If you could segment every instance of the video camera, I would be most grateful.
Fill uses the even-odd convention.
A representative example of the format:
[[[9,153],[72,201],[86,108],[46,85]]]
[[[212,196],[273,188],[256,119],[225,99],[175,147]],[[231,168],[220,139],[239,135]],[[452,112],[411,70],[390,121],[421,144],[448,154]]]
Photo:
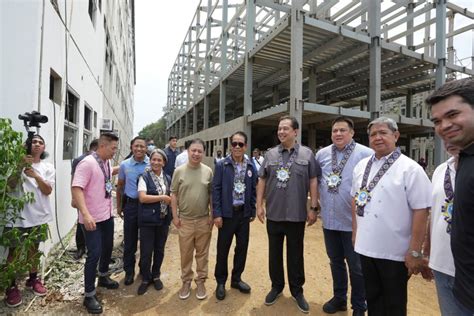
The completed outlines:
[[[48,122],[48,117],[44,115],[37,111],[33,111],[31,112],[26,112],[23,114],[21,114],[17,117],[24,122],[24,126],[27,132],[28,136],[26,141],[27,149],[27,154],[31,154],[31,149],[33,136],[35,135],[35,131],[30,131],[30,128],[35,127],[36,127],[38,133],[40,128],[40,124],[43,124]]]

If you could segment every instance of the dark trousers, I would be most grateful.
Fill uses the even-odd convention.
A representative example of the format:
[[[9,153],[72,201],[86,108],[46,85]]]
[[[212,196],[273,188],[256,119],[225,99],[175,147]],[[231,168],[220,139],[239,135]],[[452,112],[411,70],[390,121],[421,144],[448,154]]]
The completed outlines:
[[[237,282],[241,281],[241,275],[244,270],[246,262],[249,240],[249,227],[250,220],[248,217],[244,217],[244,212],[243,208],[239,211],[233,211],[233,218],[223,218],[223,225],[218,231],[217,250],[217,254],[215,270],[215,276],[218,284],[225,284],[228,277],[228,257],[230,248],[234,235],[236,236],[236,245],[234,251],[233,267],[232,271],[231,282]]]
[[[349,274],[351,286],[351,304],[353,309],[362,310],[366,310],[367,307],[365,301],[365,287],[359,255],[354,250],[352,243],[352,232],[339,231],[333,230],[323,229],[326,249],[327,254],[330,260],[330,264],[333,281],[333,288],[334,296],[347,301],[348,281],[346,262],[349,268]]]
[[[124,220],[123,225],[124,229],[124,243],[123,262],[123,266],[124,270],[127,275],[134,275],[135,273],[136,253],[137,249],[138,235],[139,228],[138,227],[138,203],[136,199],[134,202],[128,200],[125,204],[123,212],[124,216]]]
[[[77,250],[83,249],[84,250],[86,249],[86,245],[84,233],[81,227],[81,225],[78,221],[76,228],[76,232],[75,237],[76,246]]]
[[[82,223],[81,226],[84,232],[87,250],[87,256],[84,269],[84,288],[85,296],[90,296],[95,294],[95,282],[97,266],[99,262],[99,276],[107,276],[113,247],[114,223],[113,217],[109,219],[98,223],[96,223],[96,230],[92,231],[87,231]]]
[[[279,222],[267,220],[267,230],[269,241],[269,272],[272,283],[272,287],[278,291],[282,291],[285,284],[283,262],[283,244],[286,236],[287,256],[287,268],[290,291],[293,297],[295,297],[304,292],[302,286],[305,284],[304,262],[304,244],[303,244],[305,228],[305,222]]]
[[[401,316],[407,314],[407,295],[408,271],[403,262],[373,258],[360,255],[366,290],[366,294],[368,309],[368,314],[376,316],[382,315],[391,316]]]
[[[143,282],[151,282],[153,279],[160,278],[161,272],[161,267],[164,257],[165,245],[168,237],[169,227],[168,225],[163,225],[161,226],[144,226],[140,227],[140,269]],[[152,263],[152,258],[153,260],[153,266]]]

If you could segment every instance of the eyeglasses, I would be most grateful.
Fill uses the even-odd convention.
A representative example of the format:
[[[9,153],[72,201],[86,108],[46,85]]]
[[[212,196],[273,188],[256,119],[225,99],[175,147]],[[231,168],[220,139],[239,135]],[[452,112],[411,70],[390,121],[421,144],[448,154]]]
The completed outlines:
[[[233,142],[231,143],[232,147],[236,147],[239,146],[241,148],[245,146],[245,143],[241,142]]]

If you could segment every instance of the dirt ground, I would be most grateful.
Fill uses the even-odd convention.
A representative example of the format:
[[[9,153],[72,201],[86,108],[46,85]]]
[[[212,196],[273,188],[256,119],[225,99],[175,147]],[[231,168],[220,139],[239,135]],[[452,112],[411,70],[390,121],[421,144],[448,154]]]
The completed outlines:
[[[268,274],[268,249],[265,225],[255,220],[251,225],[251,232],[248,258],[246,268],[242,278],[252,286],[252,294],[243,294],[226,284],[227,295],[224,301],[218,301],[215,297],[215,280],[213,274],[215,264],[216,250],[217,229],[214,227],[210,250],[209,265],[209,278],[206,284],[209,297],[201,301],[195,298],[195,286],[194,282],[191,296],[186,300],[179,300],[177,293],[181,285],[180,278],[180,263],[178,245],[178,235],[175,227],[171,230],[166,247],[165,258],[162,269],[163,290],[157,292],[152,286],[144,296],[135,295],[141,280],[136,280],[132,286],[123,286],[124,272],[112,275],[114,279],[120,282],[120,288],[116,290],[108,290],[98,287],[98,296],[104,304],[104,313],[111,315],[130,315],[134,314],[145,315],[201,315],[208,314],[221,315],[225,314],[238,315],[285,315],[300,314],[294,301],[291,297],[287,286],[282,295],[273,306],[265,306],[263,302],[266,295],[270,288],[270,282]],[[321,223],[319,219],[316,224],[306,229],[305,240],[305,260],[306,282],[304,286],[304,293],[310,305],[310,315],[323,315],[322,306],[332,295],[332,282],[328,259],[325,251]],[[414,276],[409,282],[408,315],[440,315],[437,301],[434,283],[428,283],[419,276]],[[72,299],[49,303],[45,307],[34,306],[30,311],[34,313],[44,313],[46,308],[48,314],[86,314],[85,309],[82,305],[82,296],[77,293],[76,297]],[[116,228],[122,227],[122,220],[116,219]],[[351,309],[347,312],[341,312],[335,315],[351,315]],[[121,231],[115,240],[121,241]],[[229,262],[231,264],[233,250],[232,246]]]

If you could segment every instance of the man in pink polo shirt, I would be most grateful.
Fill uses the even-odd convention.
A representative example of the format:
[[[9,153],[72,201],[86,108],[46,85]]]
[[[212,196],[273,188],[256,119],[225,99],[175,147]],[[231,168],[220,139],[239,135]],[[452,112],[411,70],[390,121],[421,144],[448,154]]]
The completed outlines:
[[[95,285],[95,279],[98,262],[99,264],[98,273],[99,277],[98,286],[110,289],[117,289],[119,284],[108,276],[108,268],[111,257],[113,245],[114,223],[112,215],[112,184],[111,179],[113,171],[110,161],[117,151],[118,138],[115,134],[105,133],[100,136],[98,149],[82,160],[77,166],[72,185],[72,193],[79,210],[79,222],[85,234],[87,254],[84,270],[84,305],[89,313],[97,314],[102,313],[102,305],[97,299]]]

